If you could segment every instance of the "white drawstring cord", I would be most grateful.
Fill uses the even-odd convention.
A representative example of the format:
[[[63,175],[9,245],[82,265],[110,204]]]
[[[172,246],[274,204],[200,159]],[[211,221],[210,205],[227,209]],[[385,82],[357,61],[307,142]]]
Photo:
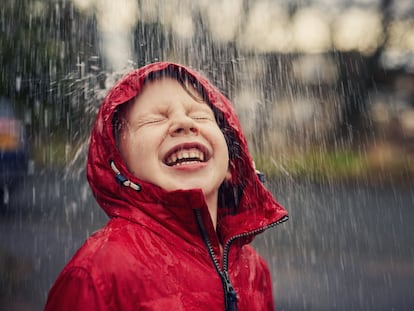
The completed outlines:
[[[120,172],[116,166],[113,160],[110,160],[110,164],[113,171],[114,171],[116,175],[115,177],[117,182],[122,185],[128,187],[129,187],[136,191],[140,191],[141,189],[141,187],[137,184],[132,182],[123,175]]]

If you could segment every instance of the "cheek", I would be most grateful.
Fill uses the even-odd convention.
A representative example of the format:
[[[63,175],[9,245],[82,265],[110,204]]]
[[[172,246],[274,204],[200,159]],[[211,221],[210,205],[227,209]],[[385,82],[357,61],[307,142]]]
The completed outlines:
[[[129,149],[129,142],[128,138],[124,132],[120,132],[118,138],[118,149],[121,155],[125,160],[127,156],[127,152]]]
[[[135,137],[131,133],[127,133],[119,138],[119,149],[121,154],[123,158],[126,163],[129,170],[134,171],[137,163],[141,162],[142,152],[145,152],[145,147],[146,145],[141,142]]]
[[[218,144],[219,143],[216,147],[219,151],[220,156],[220,160],[222,164],[223,168],[225,171],[226,176],[224,177],[227,179],[229,178],[230,170],[229,164],[230,162],[229,153],[227,144],[226,140],[220,130],[220,139],[217,140]]]
[[[126,149],[122,154],[123,158],[128,169],[133,175],[141,179],[145,179],[145,175],[146,169],[152,166],[150,159],[153,157],[150,155],[148,150],[146,150],[145,145],[134,140],[127,140],[124,146]]]
[[[219,147],[225,158],[226,157],[228,161],[229,159],[229,155],[227,143],[225,138],[222,132],[219,129],[218,137],[219,135],[219,139],[217,139],[217,143],[218,141],[220,145]]]
[[[220,131],[220,135],[214,140],[214,148],[216,153],[219,158],[220,162],[222,162],[223,167],[228,168],[229,158],[229,156],[228,147],[225,139],[221,132]]]

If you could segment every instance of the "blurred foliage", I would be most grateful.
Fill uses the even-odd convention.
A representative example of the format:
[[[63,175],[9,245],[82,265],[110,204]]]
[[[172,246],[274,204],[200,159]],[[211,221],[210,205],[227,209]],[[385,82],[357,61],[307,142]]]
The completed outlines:
[[[67,100],[66,92],[69,82],[65,78],[71,71],[77,71],[80,63],[91,56],[97,54],[97,33],[93,16],[86,16],[77,11],[71,2],[67,0],[3,0],[0,10],[1,18],[0,47],[0,62],[2,69],[0,76],[0,93],[12,99],[28,124],[29,133],[35,137],[44,136],[54,129],[65,127],[67,118],[74,118],[73,100]]]
[[[284,155],[277,158],[271,158],[260,155],[254,156],[256,166],[268,176],[284,175],[294,178],[300,178],[305,177],[320,181],[324,179],[341,179],[348,176],[358,177],[362,175],[366,166],[366,154],[348,150],[323,151],[314,149],[306,151],[302,153],[297,153],[289,155]]]

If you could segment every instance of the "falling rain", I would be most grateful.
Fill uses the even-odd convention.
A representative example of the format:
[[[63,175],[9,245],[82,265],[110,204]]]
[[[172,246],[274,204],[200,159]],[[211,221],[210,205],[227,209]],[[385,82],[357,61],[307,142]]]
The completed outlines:
[[[202,72],[234,102],[258,169],[265,173],[267,186],[289,211],[290,221],[257,238],[254,245],[267,261],[272,272],[276,310],[414,310],[414,185],[414,5],[411,0],[310,0],[306,1],[236,0],[223,1],[159,0],[3,0],[0,9],[0,128],[1,168],[0,253],[0,310],[42,310],[49,290],[59,272],[86,238],[108,220],[93,199],[85,177],[85,164],[89,133],[99,104],[114,82],[129,70],[155,61],[166,60],[186,64]]]

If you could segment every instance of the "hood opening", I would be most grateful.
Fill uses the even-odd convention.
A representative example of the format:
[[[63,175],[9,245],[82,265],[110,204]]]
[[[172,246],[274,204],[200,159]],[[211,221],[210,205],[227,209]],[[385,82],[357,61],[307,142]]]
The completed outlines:
[[[228,123],[222,111],[213,104],[208,92],[199,80],[181,67],[169,66],[160,70],[151,72],[144,78],[142,86],[150,82],[167,77],[172,78],[178,81],[188,93],[191,96],[197,100],[206,102],[213,111],[217,123],[225,138],[229,156],[229,166],[233,176],[237,171],[236,162],[241,159],[244,161],[246,156],[242,151],[238,137],[234,130]],[[230,181],[226,181],[219,187],[219,192],[218,205],[219,209],[225,209],[224,214],[235,214],[237,211],[237,207],[243,194],[244,186]],[[139,93],[135,97],[121,104],[115,109],[112,120],[113,134],[116,145],[119,151],[119,131],[122,125],[122,121],[120,117],[121,113],[121,109],[134,102]],[[188,86],[189,84],[197,91],[201,98],[195,98],[195,94],[189,91]]]
[[[194,200],[201,204],[203,194],[199,191],[193,191],[189,197],[187,192],[165,192],[160,188],[137,179],[127,168],[117,145],[117,131],[122,124],[120,119],[121,109],[129,102],[133,102],[141,92],[144,82],[164,76],[168,76],[192,85],[200,94],[213,111],[217,122],[225,137],[229,155],[229,171],[232,177],[221,184],[219,190],[217,220],[218,229],[223,240],[228,237],[248,231],[250,232],[274,222],[288,213],[274,199],[272,195],[262,184],[256,174],[251,157],[248,150],[248,145],[235,111],[231,103],[209,80],[193,70],[174,63],[161,62],[151,64],[133,71],[120,80],[107,94],[98,112],[91,134],[87,164],[87,177],[93,193],[101,208],[106,212],[109,217],[121,217],[134,220],[138,222],[144,217],[156,218],[153,208],[149,208],[151,202],[166,202],[175,206],[178,198],[183,202],[179,204],[185,205]],[[112,159],[116,169],[110,165]],[[163,208],[158,212],[164,212]]]

